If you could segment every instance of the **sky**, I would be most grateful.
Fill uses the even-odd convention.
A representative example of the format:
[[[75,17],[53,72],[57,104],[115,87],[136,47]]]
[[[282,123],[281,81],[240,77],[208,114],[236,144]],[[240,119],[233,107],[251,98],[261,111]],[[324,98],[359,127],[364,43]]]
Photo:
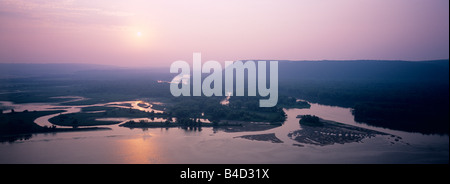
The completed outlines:
[[[232,60],[341,60],[365,59],[396,60],[428,60],[449,58],[449,0],[259,0],[129,0],[125,1],[113,0],[0,0],[0,63],[85,63],[113,65],[131,67],[168,66],[175,61],[180,60],[192,62],[193,52],[201,52],[203,61],[213,60],[221,62]]]

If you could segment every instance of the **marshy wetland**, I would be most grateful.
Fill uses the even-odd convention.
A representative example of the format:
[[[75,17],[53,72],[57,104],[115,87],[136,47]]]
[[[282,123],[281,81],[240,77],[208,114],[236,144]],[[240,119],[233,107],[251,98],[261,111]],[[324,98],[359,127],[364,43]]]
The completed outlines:
[[[59,128],[71,129],[75,126],[80,131],[62,132],[32,133],[18,139],[0,144],[1,163],[212,163],[375,163],[420,163],[424,162],[443,163],[448,162],[448,135],[426,135],[373,127],[354,122],[350,109],[310,103],[310,108],[298,109],[283,109],[287,116],[286,121],[280,124],[273,124],[261,122],[228,122],[229,126],[223,124],[212,126],[210,122],[203,122],[201,126],[182,126],[169,119],[164,111],[152,109],[152,101],[120,101],[101,104],[81,105],[61,105],[57,103],[42,103],[16,104],[9,102],[1,102],[2,107],[14,108],[17,113],[24,110],[40,112],[49,112],[34,120],[37,125],[44,126],[55,124]],[[312,114],[321,117],[325,123],[322,127],[301,126],[297,117],[302,114]],[[87,127],[102,127],[97,131],[83,131]],[[131,121],[136,122],[134,127],[121,126]],[[160,105],[164,103],[153,102]],[[381,155],[384,160],[379,160]]]

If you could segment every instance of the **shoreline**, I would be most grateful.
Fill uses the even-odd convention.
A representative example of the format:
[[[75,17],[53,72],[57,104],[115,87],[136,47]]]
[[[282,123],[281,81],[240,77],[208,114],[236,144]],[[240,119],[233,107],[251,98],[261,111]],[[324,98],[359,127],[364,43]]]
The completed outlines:
[[[72,132],[76,132],[81,131],[79,132],[88,131],[95,131],[112,130],[111,128],[105,127],[84,127],[82,128],[50,128],[46,130],[35,131],[31,132],[16,133],[8,134],[0,134],[0,143],[6,142],[10,142],[11,143],[20,140],[26,140],[31,139],[33,135],[38,134],[57,133]]]

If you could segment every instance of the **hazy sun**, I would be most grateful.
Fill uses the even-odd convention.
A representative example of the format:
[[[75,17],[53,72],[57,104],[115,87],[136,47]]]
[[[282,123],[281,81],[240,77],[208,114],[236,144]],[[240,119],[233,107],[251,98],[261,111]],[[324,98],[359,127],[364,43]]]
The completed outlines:
[[[142,35],[141,32],[137,32],[137,36],[140,37]]]

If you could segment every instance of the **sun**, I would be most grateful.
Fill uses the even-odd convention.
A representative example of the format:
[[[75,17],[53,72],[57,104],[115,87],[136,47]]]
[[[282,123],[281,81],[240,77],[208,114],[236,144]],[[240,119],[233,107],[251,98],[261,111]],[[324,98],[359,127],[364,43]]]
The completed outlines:
[[[141,32],[137,32],[137,36],[140,37],[142,36]]]

